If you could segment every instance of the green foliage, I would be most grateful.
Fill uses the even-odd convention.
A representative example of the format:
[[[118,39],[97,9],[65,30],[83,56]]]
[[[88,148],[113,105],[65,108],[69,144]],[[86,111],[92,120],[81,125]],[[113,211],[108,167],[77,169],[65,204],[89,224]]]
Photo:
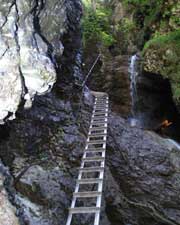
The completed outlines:
[[[148,27],[152,25],[153,23],[158,22],[156,23],[161,22],[162,19],[165,19],[167,22],[171,17],[173,21],[174,20],[175,23],[179,23],[179,16],[175,16],[173,13],[173,7],[175,6],[178,7],[178,3],[177,6],[176,5],[176,3],[169,3],[165,4],[164,0],[150,0],[152,1],[146,0],[124,0],[124,3],[126,6],[127,7],[131,6],[130,10],[134,9],[135,15],[140,15],[142,16],[142,20],[141,23],[143,20],[144,27]],[[138,17],[136,22],[139,23],[141,19]],[[179,9],[175,8],[174,11]]]
[[[85,1],[84,4],[85,4],[84,11],[84,16],[82,21],[83,33],[83,44],[85,45],[92,40],[94,40],[103,44],[106,46],[108,46],[112,45],[115,41],[115,40],[111,31],[111,28],[109,18],[110,18],[112,13],[111,10],[104,7],[99,4],[97,7],[96,11],[92,10],[92,8],[90,2],[91,1]]]
[[[91,3],[91,1],[89,0],[83,0],[83,3],[86,8],[90,7]]]
[[[175,101],[178,101],[179,103],[180,99],[180,89],[179,84],[175,84],[177,85],[173,85],[173,89],[174,97]]]
[[[127,18],[124,18],[118,26],[118,28],[117,29],[121,31],[126,34],[127,34],[134,31],[135,27],[135,25],[133,21]]]
[[[168,46],[169,44],[173,45],[172,44],[176,46],[176,48],[180,48],[180,30],[176,30],[178,31],[171,32],[167,34],[163,35],[162,35],[157,32],[156,31],[155,37],[146,43],[144,47],[144,51],[150,47],[151,45],[155,45],[160,47],[164,45],[164,46]]]
[[[106,46],[108,46],[106,47],[113,45],[111,44],[115,43],[115,40],[112,35],[109,34],[103,31],[102,31],[100,35],[101,37],[102,43]]]

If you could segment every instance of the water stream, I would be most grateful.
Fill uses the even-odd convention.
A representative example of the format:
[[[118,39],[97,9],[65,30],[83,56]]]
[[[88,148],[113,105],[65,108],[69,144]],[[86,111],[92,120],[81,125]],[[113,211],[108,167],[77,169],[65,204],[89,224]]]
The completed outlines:
[[[131,114],[130,122],[131,126],[136,126],[138,124],[138,120],[136,114],[136,104],[138,100],[137,88],[137,84],[138,68],[137,64],[138,58],[138,57],[136,54],[132,56],[130,62],[129,70],[130,80],[130,92],[132,101]]]

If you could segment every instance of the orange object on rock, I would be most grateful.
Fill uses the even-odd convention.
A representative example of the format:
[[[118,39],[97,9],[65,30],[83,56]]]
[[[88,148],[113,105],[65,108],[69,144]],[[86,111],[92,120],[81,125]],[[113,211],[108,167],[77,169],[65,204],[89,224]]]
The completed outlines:
[[[162,127],[167,127],[171,125],[173,123],[168,121],[169,120],[164,120],[161,124]]]

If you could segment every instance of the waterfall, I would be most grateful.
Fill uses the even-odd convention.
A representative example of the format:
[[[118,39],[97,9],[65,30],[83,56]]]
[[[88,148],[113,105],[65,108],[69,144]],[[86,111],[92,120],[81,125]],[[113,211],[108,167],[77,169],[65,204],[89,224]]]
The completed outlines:
[[[138,59],[137,55],[133,55],[131,58],[130,67],[129,66],[130,80],[130,89],[132,101],[132,116],[135,117],[135,105],[138,97],[137,94],[137,85],[136,80],[138,79],[136,79],[138,75],[137,66],[137,59]]]
[[[137,64],[138,56],[136,54],[131,57],[131,59],[129,68],[130,80],[130,91],[132,102],[132,106],[131,110],[132,118],[131,117],[130,122],[131,126],[136,126],[138,121],[136,117],[136,104],[138,99],[137,90],[137,80],[138,72],[138,68]]]

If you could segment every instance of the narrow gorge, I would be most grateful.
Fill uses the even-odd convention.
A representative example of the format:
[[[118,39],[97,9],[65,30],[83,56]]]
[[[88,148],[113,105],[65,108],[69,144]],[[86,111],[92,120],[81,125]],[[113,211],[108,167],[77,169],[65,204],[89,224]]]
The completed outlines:
[[[0,155],[0,225],[65,225],[68,217],[68,212],[71,202],[91,120],[91,115],[93,110],[94,98],[91,91],[107,93],[109,97],[109,110],[105,168],[100,225],[180,225],[180,85],[180,4],[179,0],[36,0],[0,0]],[[72,225],[94,225],[91,217],[84,215],[79,215],[73,219]],[[83,205],[82,201],[78,201],[79,206]]]

